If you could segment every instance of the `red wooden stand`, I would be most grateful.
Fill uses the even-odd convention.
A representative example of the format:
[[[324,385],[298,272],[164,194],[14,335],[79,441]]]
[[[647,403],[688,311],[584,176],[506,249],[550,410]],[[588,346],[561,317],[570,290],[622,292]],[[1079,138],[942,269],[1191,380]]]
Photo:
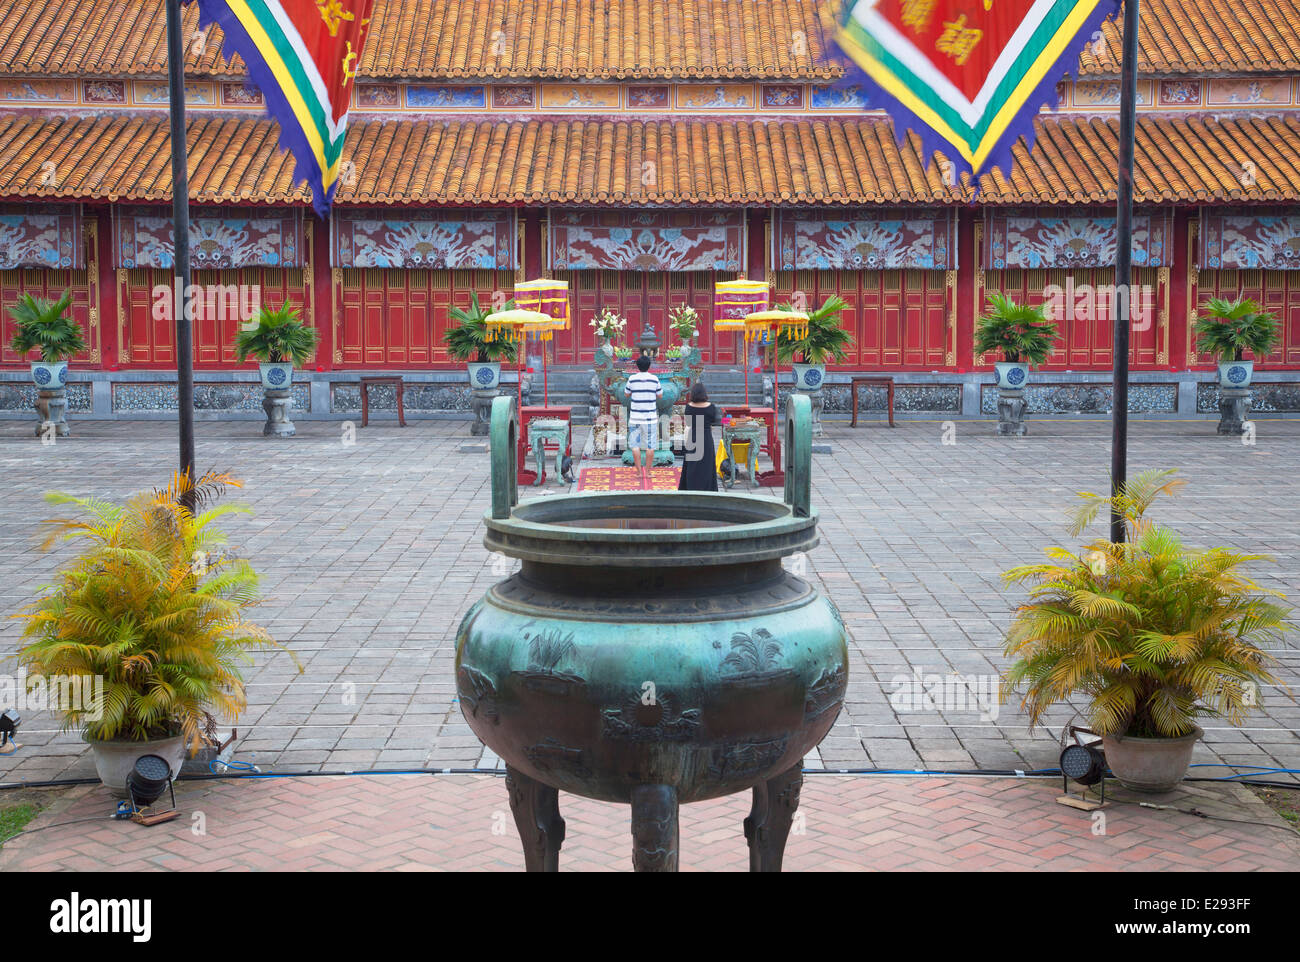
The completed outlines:
[[[780,487],[784,485],[784,474],[781,453],[780,433],[777,428],[775,409],[768,407],[755,407],[742,405],[723,407],[723,414],[734,416],[747,416],[764,419],[767,425],[767,443],[759,449],[767,454],[774,465],[771,470],[758,472],[758,479],[760,486],[773,487]]]

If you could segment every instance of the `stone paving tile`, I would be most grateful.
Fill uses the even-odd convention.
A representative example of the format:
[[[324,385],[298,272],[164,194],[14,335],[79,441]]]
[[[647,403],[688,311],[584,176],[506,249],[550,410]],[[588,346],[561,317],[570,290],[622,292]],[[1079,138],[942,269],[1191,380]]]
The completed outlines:
[[[177,795],[183,818],[150,828],[112,820],[113,801],[99,785],[62,790],[28,828],[40,830],[8,841],[0,852],[0,871],[79,869],[128,871],[305,870],[522,870],[522,860],[502,778],[489,775],[392,775],[181,782]],[[1292,871],[1300,870],[1300,837],[1243,786],[1229,784],[1190,786],[1158,801],[1220,817],[1204,818],[1117,802],[1107,807],[1104,834],[1095,834],[1092,816],[1054,803],[1060,787],[1054,779],[930,778],[819,775],[807,777],[785,859],[785,870],[981,871],[1022,870],[1205,871],[1209,870]],[[567,823],[560,863],[562,871],[630,871],[630,808],[561,794],[560,810]],[[747,792],[681,808],[680,863],[684,871],[746,871],[749,863],[741,825],[750,805]],[[193,834],[196,812],[202,812],[205,835]]]
[[[249,710],[240,723],[237,757],[264,768],[455,767],[495,764],[462,723],[452,678],[454,630],[471,603],[504,574],[482,546],[481,516],[488,499],[487,456],[457,451],[469,428],[465,422],[415,421],[406,430],[384,423],[356,432],[356,444],[345,447],[338,424],[302,421],[294,440],[267,441],[252,422],[199,422],[199,465],[226,468],[247,482],[240,496],[256,513],[230,521],[228,533],[264,576],[260,621],[295,651],[302,673],[287,654],[257,654],[248,675]],[[821,513],[821,545],[806,558],[806,575],[838,603],[851,634],[848,704],[821,756],[831,768],[944,766],[1053,767],[1061,728],[1074,718],[1068,706],[1051,712],[1046,729],[1030,733],[1016,704],[1001,705],[995,716],[970,702],[933,709],[899,699],[916,676],[961,674],[988,683],[1004,665],[999,643],[1019,595],[1002,589],[998,573],[1066,539],[1062,511],[1077,490],[1105,488],[1109,463],[1109,424],[1106,420],[1032,421],[1026,439],[998,439],[990,422],[957,421],[956,444],[942,444],[942,422],[904,421],[898,427],[826,425],[834,453],[814,456],[814,499]],[[1261,418],[1253,447],[1214,435],[1212,420],[1131,422],[1130,470],[1180,466],[1191,484],[1157,511],[1196,546],[1224,543],[1273,555],[1279,563],[1256,568],[1260,582],[1300,598],[1300,528],[1295,522],[1300,486],[1300,421]],[[0,611],[11,613],[45,583],[68,549],[37,552],[38,520],[51,514],[40,495],[52,489],[119,498],[165,481],[175,461],[175,427],[169,423],[75,422],[73,438],[42,447],[24,422],[0,422],[0,470],[7,484],[0,506]],[[1280,689],[1267,689],[1259,711],[1242,730],[1211,721],[1195,762],[1300,768],[1300,705]],[[76,733],[60,733],[50,713],[26,712],[17,754],[0,757],[0,781],[92,775],[90,759]],[[1300,691],[1300,642],[1293,636],[1279,654],[1279,676]],[[0,618],[0,658],[17,650],[19,625]],[[523,498],[544,497],[563,488],[522,489]]]

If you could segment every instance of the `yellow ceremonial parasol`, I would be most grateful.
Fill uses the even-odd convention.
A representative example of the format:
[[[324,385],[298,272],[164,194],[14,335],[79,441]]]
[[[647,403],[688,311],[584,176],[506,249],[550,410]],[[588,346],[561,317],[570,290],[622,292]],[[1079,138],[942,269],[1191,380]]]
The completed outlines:
[[[766,310],[747,315],[744,320],[747,341],[756,339],[760,333],[770,330],[785,331],[793,338],[801,339],[807,335],[809,315],[802,312],[775,310]]]
[[[487,315],[484,319],[487,339],[494,341],[506,340],[521,345],[517,353],[519,371],[522,373],[525,351],[522,344],[530,332],[544,331],[543,336],[549,338],[554,320],[548,315],[532,310],[512,309]],[[522,376],[518,377],[518,407],[522,408]]]

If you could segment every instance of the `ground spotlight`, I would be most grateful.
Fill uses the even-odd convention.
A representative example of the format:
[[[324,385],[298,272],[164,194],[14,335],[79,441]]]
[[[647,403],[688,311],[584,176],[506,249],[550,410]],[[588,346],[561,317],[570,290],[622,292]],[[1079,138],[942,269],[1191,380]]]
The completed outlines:
[[[1101,804],[1105,803],[1105,783],[1106,761],[1099,736],[1087,729],[1070,726],[1068,732],[1074,743],[1065,745],[1060,754],[1059,762],[1066,798],[1073,798],[1069,794],[1069,784],[1071,780],[1086,787],[1100,783]],[[1092,736],[1088,740],[1081,736]]]
[[[12,754],[19,746],[15,739],[17,729],[21,722],[21,718],[15,709],[11,708],[5,710],[0,716],[0,754]],[[6,750],[6,746],[11,746]]]
[[[131,819],[142,824],[150,825],[175,818],[177,814],[170,764],[159,755],[147,754],[138,758],[127,778],[126,784],[131,801]],[[160,813],[148,813],[144,811],[167,792],[171,794],[171,809]]]

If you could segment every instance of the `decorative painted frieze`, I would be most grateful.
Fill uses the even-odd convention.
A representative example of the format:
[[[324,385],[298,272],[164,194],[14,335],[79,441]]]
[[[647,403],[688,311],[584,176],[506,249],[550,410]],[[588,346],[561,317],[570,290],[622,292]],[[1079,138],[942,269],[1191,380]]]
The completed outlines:
[[[982,262],[985,269],[1039,269],[1105,267],[1114,265],[1117,247],[1117,224],[1112,208],[1073,209],[1067,217],[1054,208],[985,210]],[[1175,254],[1173,242],[1173,213],[1170,209],[1140,210],[1134,212],[1132,256],[1134,267],[1166,267],[1171,265]]]
[[[957,268],[956,219],[954,211],[917,209],[901,210],[863,208],[826,210],[810,209],[779,210],[774,213],[771,262],[776,270],[860,270],[905,269],[947,270]]]
[[[1211,208],[1202,208],[1200,221],[1198,261],[1199,268],[1293,270],[1300,269],[1300,208],[1272,211],[1266,214],[1223,213]]]
[[[342,268],[482,269],[513,270],[516,266],[516,219],[513,211],[482,210],[448,211],[358,210],[335,208],[331,220],[331,267]]]
[[[552,209],[549,214],[548,263],[550,268],[574,270],[597,269],[640,271],[742,271],[745,264],[745,216],[742,210],[687,210],[593,211]]]
[[[197,269],[230,269],[261,266],[294,267],[303,265],[303,230],[302,213],[299,209],[221,208],[192,208],[190,228],[190,266]],[[175,257],[170,207],[114,206],[113,213],[114,268],[172,268]]]
[[[24,268],[77,269],[85,267],[83,246],[80,242],[83,225],[80,205],[58,205],[24,204],[0,206],[0,270]]]

